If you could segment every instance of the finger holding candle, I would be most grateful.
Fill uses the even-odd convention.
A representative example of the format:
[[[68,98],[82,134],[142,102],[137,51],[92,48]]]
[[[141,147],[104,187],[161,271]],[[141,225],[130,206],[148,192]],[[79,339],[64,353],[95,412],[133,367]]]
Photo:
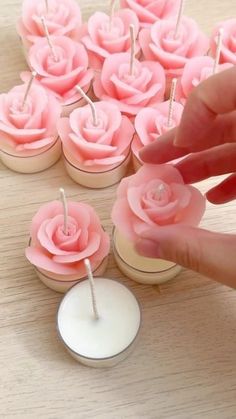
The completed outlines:
[[[217,45],[215,59],[213,69],[213,76],[217,72],[220,60],[220,57],[222,48],[222,44],[224,32],[224,29],[222,28],[220,28],[218,34]]]
[[[34,80],[37,75],[38,74],[34,71],[33,70],[31,77],[27,86],[25,94],[23,99],[22,106],[22,110],[24,110],[29,93]]]
[[[175,96],[176,90],[177,80],[175,77],[172,81],[171,86],[170,98],[169,103],[169,108],[168,119],[167,124],[168,128],[171,128],[173,121],[172,121],[174,106]]]
[[[92,114],[93,119],[93,123],[95,127],[98,126],[98,118],[96,109],[95,105],[89,97],[78,84],[76,87],[76,88],[81,95],[87,102],[90,106]]]
[[[95,292],[95,287],[94,280],[89,259],[85,259],[84,263],[86,268],[87,273],[90,286],[92,300],[92,304],[94,317],[97,321],[99,319],[99,315],[98,313],[96,297]]]
[[[65,192],[63,188],[60,188],[60,195],[63,207],[64,219],[64,234],[67,235],[68,235],[68,209],[66,197]]]
[[[48,44],[51,51],[52,56],[55,62],[58,62],[58,58],[55,51],[55,48],[51,40],[48,29],[44,16],[42,16],[41,19],[42,24],[44,29],[45,35],[47,39]]]

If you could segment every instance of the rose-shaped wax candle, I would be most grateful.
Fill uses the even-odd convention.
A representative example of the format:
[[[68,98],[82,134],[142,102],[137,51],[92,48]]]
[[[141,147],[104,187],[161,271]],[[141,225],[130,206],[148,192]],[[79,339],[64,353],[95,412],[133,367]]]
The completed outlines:
[[[189,185],[185,185],[179,172],[169,164],[164,165],[145,165],[134,175],[126,178],[121,181],[117,191],[117,198],[112,211],[112,220],[116,227],[113,238],[115,255],[119,267],[126,275],[139,282],[146,283],[160,283],[170,279],[177,274],[180,268],[173,263],[145,257],[138,255],[135,249],[135,244],[145,232],[151,229],[157,233],[163,226],[176,224],[197,225],[200,221],[205,209],[205,199],[197,189]]]
[[[52,92],[61,103],[63,107],[63,114],[67,115],[75,108],[84,104],[84,101],[76,88],[77,83],[87,92],[90,87],[91,81],[93,77],[93,71],[88,68],[88,55],[83,45],[64,36],[51,36],[50,41],[46,38],[41,38],[33,45],[29,51],[29,64],[37,73],[37,81],[45,88]],[[28,77],[28,73],[22,73],[22,79],[25,81]],[[53,45],[53,54],[52,52]]]
[[[88,99],[90,105],[74,110],[69,118],[62,118],[58,123],[58,131],[62,141],[67,171],[74,181],[84,186],[95,188],[102,188],[116,183],[125,175],[130,157],[130,146],[134,133],[134,127],[126,116],[122,116],[117,106],[104,101],[93,103]]]
[[[51,202],[42,206],[33,218],[31,225],[30,234],[31,239],[29,246],[26,250],[26,258],[33,264],[40,279],[49,287],[59,292],[64,292],[85,276],[86,272],[84,264],[85,258],[89,257],[94,274],[98,276],[104,273],[106,266],[109,249],[109,238],[102,228],[99,218],[94,209],[89,205],[82,203],[70,201],[66,202],[63,189],[61,190],[62,202],[58,201]]]
[[[61,108],[60,104],[55,97],[37,84],[32,84],[35,73],[31,77],[29,84],[25,84],[15,87],[7,93],[0,95],[0,155],[3,163],[12,170],[23,173],[33,173],[41,171],[49,167],[59,159],[61,152],[61,144],[57,134],[56,125],[61,113]]]
[[[215,64],[215,60],[208,56],[203,56],[201,57],[195,57],[189,60],[184,68],[182,76],[178,81],[176,91],[176,100],[183,105],[185,105],[187,99],[192,90],[197,86],[203,81],[209,77],[213,75]],[[233,64],[225,63],[226,64],[217,65],[217,72],[223,71],[231,67]]]
[[[137,37],[139,30],[139,22],[137,16],[133,11],[126,9],[117,12],[109,17],[107,14],[101,12],[97,12],[90,17],[87,24],[87,34],[82,39],[82,41],[86,47],[89,55],[89,62],[91,67],[98,70],[101,70],[105,58],[115,53],[126,52],[130,50],[130,41],[129,30],[131,24],[134,25],[135,33],[135,38]],[[140,52],[139,45],[136,48],[136,53]]]
[[[207,54],[209,43],[207,38],[199,29],[196,22],[192,19],[183,16],[179,24],[178,31],[176,37],[176,24],[175,20],[165,20],[159,21],[149,28],[143,29],[140,33],[139,40],[145,59],[150,60],[158,61],[164,68],[168,79],[181,76],[184,67],[190,58]]]
[[[210,44],[212,55],[215,56],[217,48],[217,44],[219,29],[223,29],[222,43],[219,63],[231,63],[236,65],[236,19],[234,18],[218,23],[214,29],[210,40]]]
[[[100,75],[95,76],[94,87],[94,92],[97,97],[102,100],[106,100],[117,105],[121,112],[129,116],[135,116],[144,106],[153,106],[163,101],[165,89],[165,74],[163,68],[158,62],[148,61],[139,62],[138,60],[134,59],[133,71],[131,71],[131,66],[130,64],[131,58],[129,53],[119,53],[106,58]]]
[[[159,104],[155,108],[145,108],[141,110],[138,114],[135,119],[135,126],[136,134],[132,143],[131,147],[133,155],[133,159],[134,167],[136,171],[143,165],[139,157],[139,151],[145,146],[151,143],[156,140],[167,131],[172,128],[179,125],[182,115],[184,107],[179,103],[173,101],[173,106],[172,110],[171,121],[170,120],[170,102],[169,100]]]
[[[44,29],[42,25],[41,16],[45,16],[47,26],[50,34],[57,36],[66,36],[74,40],[79,40],[83,32],[82,27],[81,12],[78,3],[74,0],[24,0],[22,4],[22,12],[17,24],[17,30],[25,48],[28,49],[40,38],[45,37]]]
[[[180,5],[180,0],[121,0],[121,7],[129,8],[135,12],[138,17],[141,27],[148,27],[154,23],[158,20],[168,19],[176,16]]]

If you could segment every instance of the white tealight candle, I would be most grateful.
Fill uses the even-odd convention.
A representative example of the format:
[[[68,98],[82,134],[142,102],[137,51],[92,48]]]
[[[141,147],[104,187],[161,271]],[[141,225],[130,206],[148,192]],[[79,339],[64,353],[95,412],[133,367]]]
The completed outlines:
[[[140,329],[141,321],[141,314],[139,305],[134,295],[127,287],[116,281],[109,279],[100,277],[95,279],[91,286],[91,280],[85,280],[77,284],[69,290],[63,299],[60,305],[57,318],[59,334],[68,351],[78,361],[85,365],[93,367],[111,367],[127,357],[133,348]]]
[[[133,243],[127,240],[119,231],[115,229],[113,233],[113,241],[114,255],[117,265],[123,274],[137,282],[144,284],[152,284],[152,285],[164,283],[173,278],[180,272],[181,268],[180,266],[175,264],[175,263],[164,260],[155,258],[150,258],[139,255],[136,251]]]

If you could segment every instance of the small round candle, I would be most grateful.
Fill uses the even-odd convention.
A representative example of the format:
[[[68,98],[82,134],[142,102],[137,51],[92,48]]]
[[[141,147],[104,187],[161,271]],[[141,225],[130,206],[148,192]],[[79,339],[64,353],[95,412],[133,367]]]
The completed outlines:
[[[91,280],[84,280],[70,289],[63,299],[58,310],[57,322],[59,334],[64,344],[71,355],[78,361],[85,365],[92,367],[111,367],[126,358],[134,347],[138,336],[141,324],[141,313],[139,305],[134,295],[127,287],[116,281],[109,279],[100,277],[95,279],[91,285]]]
[[[22,173],[35,173],[46,169],[55,163],[59,158],[61,154],[61,143],[56,130],[56,125],[61,113],[61,107],[56,98],[36,83],[33,83],[37,73],[32,72],[26,84],[16,86],[7,93],[0,95],[0,105],[1,109],[0,122],[0,156],[3,163],[12,170]]]
[[[139,283],[146,284],[161,284],[172,279],[181,271],[181,267],[174,263],[160,259],[141,256],[136,252],[134,244],[130,241],[117,230],[115,228],[113,235],[113,247],[115,260],[121,272],[129,278]]]
[[[130,158],[130,146],[134,133],[133,125],[127,117],[122,115],[120,111],[116,105],[103,101],[93,103],[89,97],[85,94],[81,88],[76,86],[80,93],[88,103],[88,105],[72,112],[69,118],[61,118],[58,124],[58,131],[63,144],[63,151],[67,172],[73,180],[83,186],[94,188],[103,188],[117,183],[126,173]]]

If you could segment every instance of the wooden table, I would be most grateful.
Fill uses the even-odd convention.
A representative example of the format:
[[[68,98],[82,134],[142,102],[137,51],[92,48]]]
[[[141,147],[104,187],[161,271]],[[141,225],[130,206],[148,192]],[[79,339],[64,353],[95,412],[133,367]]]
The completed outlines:
[[[140,342],[133,355],[112,370],[98,370],[86,368],[75,362],[66,352],[59,341],[55,325],[55,318],[61,295],[46,288],[36,277],[33,269],[24,257],[24,249],[27,245],[30,220],[40,205],[58,197],[58,188],[64,186],[68,197],[94,205],[107,229],[111,231],[110,211],[114,200],[115,187],[99,191],[87,190],[70,181],[61,161],[43,173],[32,175],[22,175],[11,172],[0,164],[0,302],[0,376],[1,388],[0,418],[108,419],[138,418],[209,419],[227,419],[236,417],[236,380],[235,375],[236,355],[236,295],[234,291],[189,271],[185,270],[173,281],[160,287],[139,285],[123,277],[116,267],[113,256],[110,255],[107,276],[116,278],[131,287],[141,302],[143,313],[143,325]],[[15,29],[15,23],[20,10],[21,0],[0,0],[0,37],[1,45],[0,68],[0,91],[6,91],[19,81],[19,72],[26,67]],[[217,21],[231,17],[235,11],[235,0],[188,0],[185,13],[195,17],[203,29],[208,32]],[[217,207],[209,204],[202,225],[212,231],[236,232],[235,202]],[[100,0],[80,1],[85,17],[94,9],[105,9],[106,3]],[[200,183],[199,187],[204,191],[216,183],[216,179]]]

